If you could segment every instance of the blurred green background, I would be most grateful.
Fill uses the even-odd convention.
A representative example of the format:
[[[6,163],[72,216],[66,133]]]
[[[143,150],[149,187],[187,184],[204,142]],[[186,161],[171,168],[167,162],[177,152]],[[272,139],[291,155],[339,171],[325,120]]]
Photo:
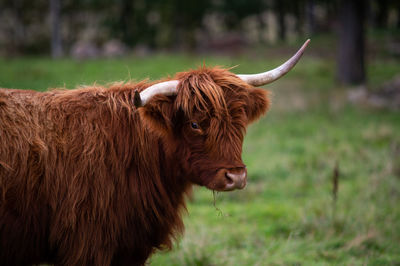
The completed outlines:
[[[202,1],[198,3],[175,1],[135,1],[121,0],[114,3],[107,1],[19,1],[1,1],[0,19],[0,87],[40,90],[56,87],[72,89],[81,85],[101,84],[106,86],[109,82],[148,79],[153,80],[203,65],[233,67],[234,73],[254,73],[275,67],[291,56],[307,38],[313,39],[302,60],[288,75],[267,87],[272,93],[272,108],[266,116],[249,127],[244,144],[243,158],[248,168],[248,185],[243,191],[216,194],[204,188],[196,187],[185,217],[186,230],[172,251],[156,253],[149,261],[149,265],[400,265],[400,79],[400,7],[396,1],[347,1],[354,4],[353,10],[340,1]],[[361,74],[346,70],[350,78],[341,72],[341,64],[356,65]],[[352,46],[350,40],[358,49],[350,51],[349,62],[343,62],[343,51]],[[115,43],[111,53],[105,46],[111,39]],[[348,37],[344,32],[347,27],[357,33]],[[357,15],[354,6],[364,11]],[[59,32],[53,29],[58,22]]]

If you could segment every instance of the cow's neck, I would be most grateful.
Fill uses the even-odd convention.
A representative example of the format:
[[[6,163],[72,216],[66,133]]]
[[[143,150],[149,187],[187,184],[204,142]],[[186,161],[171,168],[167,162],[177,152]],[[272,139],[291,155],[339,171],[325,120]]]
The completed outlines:
[[[190,183],[184,179],[179,167],[179,163],[173,150],[165,147],[165,143],[160,138],[147,131],[141,141],[141,146],[134,157],[133,165],[139,164],[139,167],[133,167],[132,170],[139,169],[139,172],[133,173],[135,180],[134,188],[138,194],[137,199],[141,199],[140,203],[136,201],[135,208],[142,209],[144,217],[141,222],[150,230],[142,232],[149,235],[155,242],[151,244],[158,249],[164,246],[171,246],[171,239],[178,233],[182,232],[183,228],[183,224],[181,216],[181,212],[185,207],[185,194],[191,187]]]

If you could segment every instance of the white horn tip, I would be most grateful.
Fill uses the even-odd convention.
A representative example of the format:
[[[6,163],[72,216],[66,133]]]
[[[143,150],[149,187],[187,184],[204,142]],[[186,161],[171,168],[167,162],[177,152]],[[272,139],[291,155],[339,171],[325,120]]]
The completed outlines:
[[[302,50],[306,48],[310,42],[312,40],[308,39],[307,39],[300,49]]]

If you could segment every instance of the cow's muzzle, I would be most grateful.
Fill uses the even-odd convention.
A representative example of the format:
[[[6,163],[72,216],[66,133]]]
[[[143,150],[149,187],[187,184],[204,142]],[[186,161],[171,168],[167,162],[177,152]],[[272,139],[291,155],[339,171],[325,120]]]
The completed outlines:
[[[237,172],[235,171],[230,171],[228,170],[225,174],[226,180],[227,178],[227,183],[225,189],[227,191],[237,189],[242,189],[246,186],[247,172],[245,168]]]
[[[237,168],[221,169],[219,170],[213,179],[207,186],[210,189],[220,191],[231,191],[237,189],[243,189],[246,185],[247,175],[247,171],[246,167],[235,167]]]

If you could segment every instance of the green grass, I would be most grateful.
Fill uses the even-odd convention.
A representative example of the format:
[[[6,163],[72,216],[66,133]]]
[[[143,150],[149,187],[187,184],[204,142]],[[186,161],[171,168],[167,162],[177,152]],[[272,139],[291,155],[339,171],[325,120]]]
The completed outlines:
[[[212,192],[204,188],[195,188],[193,199],[188,202],[188,213],[185,217],[186,232],[171,252],[159,252],[151,258],[150,265],[363,265],[400,265],[400,112],[364,109],[347,104],[344,100],[345,88],[336,88],[334,81],[334,66],[332,60],[307,55],[289,76],[269,87],[274,91],[272,110],[264,118],[249,127],[244,145],[243,158],[248,167],[249,178],[247,187],[241,191],[217,194],[215,204]],[[46,58],[30,58],[0,59],[0,87],[44,90],[50,87],[62,87],[73,88],[81,84],[105,83],[120,80],[151,78],[155,79],[201,65],[204,61],[208,65],[237,66],[235,72],[256,72],[278,65],[287,55],[269,61],[265,58],[221,57],[156,54],[146,58],[129,57],[124,59],[107,60],[103,59],[80,62],[67,59],[54,61]],[[400,71],[400,63],[390,60],[378,59],[371,63],[368,69],[370,84],[376,86]],[[336,205],[332,202],[332,173],[337,162],[340,170],[339,190]]]

